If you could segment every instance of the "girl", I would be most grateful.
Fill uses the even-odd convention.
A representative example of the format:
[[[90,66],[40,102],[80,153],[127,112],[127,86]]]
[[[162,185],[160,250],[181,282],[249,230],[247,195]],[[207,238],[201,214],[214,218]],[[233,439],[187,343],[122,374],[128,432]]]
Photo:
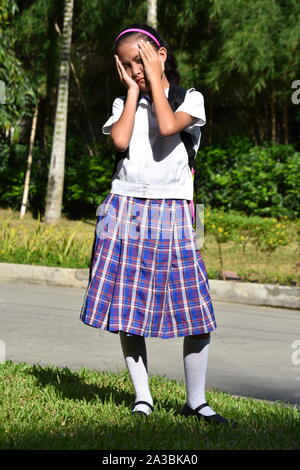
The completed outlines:
[[[144,24],[133,24],[121,31],[115,42],[115,63],[121,81],[127,89],[126,97],[116,97],[112,107],[112,115],[102,128],[103,134],[110,134],[116,150],[123,153],[112,180],[111,191],[99,207],[90,270],[90,278],[80,316],[85,324],[119,334],[123,353],[135,392],[135,400],[132,413],[148,415],[153,411],[153,401],[149,387],[145,336],[165,338],[183,336],[183,359],[186,389],[186,403],[180,413],[184,416],[194,415],[208,423],[229,424],[228,420],[216,413],[205,401],[205,381],[211,332],[217,327],[210,295],[206,268],[199,250],[196,250],[192,208],[193,196],[193,181],[186,150],[179,134],[183,129],[192,135],[196,152],[200,143],[200,126],[205,125],[205,114],[202,94],[192,88],[187,91],[184,101],[174,113],[167,100],[170,84],[180,82],[176,62],[164,40],[154,29]]]

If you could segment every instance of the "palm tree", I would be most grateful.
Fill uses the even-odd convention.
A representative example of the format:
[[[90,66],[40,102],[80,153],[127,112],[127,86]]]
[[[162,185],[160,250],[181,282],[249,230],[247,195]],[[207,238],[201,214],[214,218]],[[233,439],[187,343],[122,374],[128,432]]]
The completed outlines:
[[[157,27],[157,0],[148,0],[147,3],[147,24],[151,26],[156,29]]]
[[[61,218],[64,178],[66,138],[69,83],[70,58],[72,31],[72,21],[74,4],[74,0],[65,0],[64,19],[61,49],[61,57],[59,73],[58,94],[56,111],[54,132],[48,181],[45,216],[45,222],[51,224],[55,223]]]

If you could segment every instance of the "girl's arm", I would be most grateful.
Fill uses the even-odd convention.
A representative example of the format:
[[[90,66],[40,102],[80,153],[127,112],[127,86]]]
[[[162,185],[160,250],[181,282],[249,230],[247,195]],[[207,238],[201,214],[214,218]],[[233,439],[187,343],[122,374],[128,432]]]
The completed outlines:
[[[118,151],[123,152],[127,150],[132,134],[133,130],[138,97],[139,93],[129,89],[127,93],[127,98],[125,102],[123,111],[118,121],[113,124],[111,132],[111,137],[113,141],[115,147]]]
[[[128,89],[127,93],[127,97],[125,102],[123,111],[118,121],[113,124],[111,132],[111,137],[113,141],[115,147],[118,151],[123,152],[127,150],[132,135],[134,124],[136,110],[139,93],[139,88],[137,84],[129,77],[117,56],[115,56],[116,63],[119,74],[121,80]]]
[[[162,81],[157,80],[151,83],[152,96],[155,108],[156,117],[161,135],[166,136],[170,136],[180,132],[186,127],[191,125],[194,119],[192,116],[184,112],[179,111],[174,113],[170,106],[166,96],[163,88]]]
[[[164,91],[163,83],[161,78],[163,70],[162,71],[162,66],[159,56],[150,43],[142,40],[139,42],[140,52],[147,77],[151,87],[152,98],[154,103],[157,121],[161,135],[166,136],[170,136],[180,132],[186,127],[191,125],[194,119],[192,116],[184,112],[179,111],[174,113],[170,106]]]

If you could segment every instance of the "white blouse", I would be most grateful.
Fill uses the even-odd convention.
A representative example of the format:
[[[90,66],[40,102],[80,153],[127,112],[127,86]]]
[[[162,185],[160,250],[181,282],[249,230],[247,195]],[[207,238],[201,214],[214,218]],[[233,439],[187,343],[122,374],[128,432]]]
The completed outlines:
[[[119,161],[116,172],[113,176],[110,192],[117,194],[138,197],[160,199],[164,198],[193,200],[193,184],[192,173],[188,163],[188,155],[179,134],[165,137],[160,134],[153,104],[146,93],[140,100],[137,108],[132,136],[130,141],[128,158]],[[183,103],[177,108],[176,112],[180,111],[188,113],[195,118],[191,126],[185,128],[192,136],[195,152],[197,152],[200,144],[201,132],[200,127],[204,125],[206,120],[203,95],[191,87],[187,92]],[[114,99],[111,116],[102,128],[103,134],[110,134],[112,126],[120,117],[123,111],[125,96]],[[169,88],[164,90],[167,97]]]

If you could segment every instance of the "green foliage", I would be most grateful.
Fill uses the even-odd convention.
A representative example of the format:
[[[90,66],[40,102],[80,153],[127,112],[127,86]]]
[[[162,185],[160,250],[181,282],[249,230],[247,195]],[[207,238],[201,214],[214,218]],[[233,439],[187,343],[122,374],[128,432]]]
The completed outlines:
[[[286,215],[290,218],[299,216],[300,198],[297,184],[300,162],[299,153],[292,146],[252,145],[271,138],[272,121],[270,107],[271,97],[275,98],[276,138],[279,143],[289,139],[298,145],[299,107],[291,104],[291,81],[300,77],[299,45],[300,41],[300,5],[298,0],[254,0],[250,3],[244,0],[175,0],[171,2],[158,1],[158,29],[173,48],[179,65],[183,86],[196,88],[203,92],[208,120],[203,132],[202,147],[197,158],[201,178],[199,200],[212,207],[243,211],[247,214],[278,217]],[[22,195],[33,104],[37,96],[40,104],[29,197],[29,206],[35,211],[43,212],[56,104],[59,39],[58,28],[62,29],[63,11],[63,0],[52,2],[45,0],[0,0],[0,80],[5,81],[7,103],[0,106],[0,199],[2,205],[19,208]],[[99,139],[92,157],[83,141],[92,146],[90,129],[82,103],[83,99],[94,131],[109,116],[113,99],[125,90],[120,85],[112,54],[112,49],[116,35],[122,27],[129,23],[146,21],[147,4],[145,0],[85,0],[74,3],[74,21],[71,58],[76,68],[82,94],[80,99],[74,78],[71,72],[64,202],[64,214],[75,217],[94,213],[98,202],[109,189],[112,166],[112,150],[107,138]],[[232,141],[223,146],[224,137],[242,132],[248,138]],[[283,110],[287,112],[286,124],[289,131],[284,135]]]
[[[244,218],[242,214],[232,211],[228,212],[228,213],[223,210],[210,209],[205,212],[205,229],[210,233],[212,233],[218,243],[225,243],[229,241],[236,241],[240,232],[240,229],[244,220]]]
[[[95,32],[98,36],[111,50],[113,45],[113,42],[119,29],[123,28],[127,24],[135,22],[144,22],[147,14],[147,6],[145,1],[137,0],[117,0],[113,3],[109,0],[82,0],[78,18],[78,22],[81,30],[81,39],[88,40],[86,39],[94,38]],[[97,17],[95,17],[95,11],[97,11]],[[104,30],[107,34],[103,34]]]
[[[231,241],[236,241],[241,226],[243,221],[243,217],[241,214],[231,211],[228,213],[218,210],[208,210],[205,215],[205,228],[207,232],[212,233],[217,242],[218,246],[218,252],[219,256],[220,268],[222,270],[224,266],[223,260],[222,249],[222,244]]]
[[[0,229],[0,262],[23,263],[27,264],[53,266],[58,266],[74,268],[83,268],[88,267],[93,235],[92,231],[87,234],[81,230],[81,222],[76,221],[70,226],[60,224],[58,227],[44,224],[40,220],[33,226],[28,226],[21,221],[17,224],[10,218],[3,219]]]
[[[79,219],[84,216],[89,217],[95,216],[97,205],[103,200],[103,195],[109,191],[113,168],[113,153],[109,139],[103,139],[100,145],[96,146],[94,156],[88,153],[86,144],[77,137],[70,136],[67,142],[66,153],[63,207],[64,215],[75,219]],[[0,162],[0,199],[2,207],[10,207],[14,209],[19,209],[21,205],[24,187],[28,148],[24,145],[10,145],[0,142],[0,153],[3,158]],[[49,142],[47,148],[43,149],[35,148],[33,154],[28,206],[35,215],[44,213],[47,182],[51,148],[51,142]]]
[[[276,145],[268,144],[252,147],[248,140],[236,141],[230,140],[223,148],[217,148],[210,146],[206,147],[198,152],[197,161],[198,172],[200,173],[199,202],[215,207],[221,207],[245,212],[246,214],[278,217],[287,215],[291,219],[299,216],[300,200],[297,181],[300,168],[300,153],[295,151],[293,145]]]
[[[210,0],[209,2],[201,0],[176,0],[170,4],[160,1],[158,11],[159,24],[167,38],[169,37],[179,60],[183,86],[194,86],[203,92],[210,122],[210,138],[208,143],[219,141],[225,136],[242,131],[256,143],[271,139],[272,118],[277,117],[275,141],[280,142],[295,141],[299,142],[297,129],[291,134],[293,127],[290,122],[297,120],[298,110],[291,103],[291,82],[300,77],[300,56],[299,52],[300,42],[300,4],[298,0],[277,1],[269,0],[255,0],[251,2],[244,0]],[[273,99],[276,105],[272,117],[270,111]],[[283,128],[290,128],[289,137]],[[283,112],[287,112],[288,118]]]
[[[19,210],[21,206],[24,188],[24,184],[27,162],[28,146],[19,144],[9,145],[0,140],[0,154],[2,158],[0,161],[0,199],[2,207],[9,207],[13,209]],[[31,169],[31,175],[29,191],[28,207],[32,210],[35,215],[39,212],[43,214],[47,178],[49,149],[41,149],[36,146],[33,150],[33,159]]]
[[[253,240],[260,250],[261,251],[267,253],[269,257],[279,246],[285,246],[289,243],[290,239],[290,235],[286,229],[287,227],[285,223],[274,218],[268,219],[262,218],[259,223],[255,225],[255,230],[253,236]]]
[[[113,168],[112,149],[108,139],[103,139],[101,145],[97,145],[93,157],[89,154],[84,143],[73,137],[68,139],[66,153],[67,156],[66,161],[65,182],[63,206],[65,215],[75,219],[83,216],[95,216],[96,208],[100,203],[105,193],[108,193],[111,181]]]
[[[205,242],[202,248],[209,273],[209,277],[213,279],[220,279],[220,269],[226,268],[236,270],[243,280],[286,285],[300,285],[300,278],[299,267],[297,263],[300,251],[300,219],[293,221],[286,219],[264,218],[257,216],[249,216],[233,211],[226,211],[206,208],[204,216]],[[90,220],[86,221],[70,220],[63,217],[56,226],[49,226],[42,223],[43,216],[38,213],[38,220],[33,220],[31,214],[27,213],[25,219],[20,220],[19,211],[1,210],[0,237],[0,261],[5,262],[80,268],[89,268],[92,244],[94,234],[95,212],[95,206]]]
[[[282,78],[277,74],[284,67],[286,80],[288,71],[290,76],[295,76],[295,69],[289,69],[290,63],[299,46],[299,32],[294,37],[296,25],[299,25],[300,11],[299,3],[294,0],[288,0],[284,2],[275,2],[271,0],[253,0],[245,5],[245,0],[212,0],[210,16],[212,20],[217,21],[222,38],[222,50],[208,77],[210,82],[219,84],[225,75],[237,70],[241,77],[247,77],[250,97],[266,88],[271,81]],[[283,27],[287,21],[288,27]]]
[[[7,206],[16,209],[20,206],[22,199],[22,195],[25,171],[24,163],[26,160],[26,153],[27,149],[26,146],[17,144],[11,146],[7,145],[0,141],[0,152],[1,156],[0,165],[0,197],[1,205],[7,207]]]
[[[29,115],[31,111],[30,106],[35,101],[35,96],[28,77],[24,71],[23,65],[14,52],[14,47],[15,39],[11,25],[12,18],[18,10],[18,6],[14,0],[9,1],[2,0],[0,7],[0,79],[5,83],[5,104],[0,104],[0,130],[8,132],[11,128],[16,126],[23,116]]]
[[[223,243],[233,242],[237,245],[242,245],[244,255],[247,244],[251,243],[255,246],[257,251],[264,253],[269,257],[273,254],[275,250],[281,246],[285,246],[296,238],[288,230],[286,218],[280,219],[255,216],[248,216],[233,210],[227,211],[208,208],[205,212],[205,232],[213,235],[218,245],[218,249],[220,268],[221,271],[224,266],[222,247]]]
[[[243,212],[248,215],[256,215],[272,217],[281,217],[286,216],[291,219],[299,217],[300,197],[298,186],[298,177],[300,170],[300,153],[295,151],[293,146],[275,145],[266,145],[262,147],[253,147],[250,141],[243,139],[230,139],[224,147],[206,147],[199,151],[196,159],[200,179],[197,202],[215,208]],[[97,205],[109,191],[114,163],[113,150],[110,139],[103,137],[100,144],[96,145],[93,156],[89,153],[85,142],[77,136],[68,137],[66,153],[65,183],[63,203],[64,214],[72,218],[79,218],[83,216],[94,216]],[[17,209],[21,206],[28,147],[20,144],[11,145],[0,142],[0,200],[2,206]],[[35,212],[43,213],[51,148],[51,141],[45,149],[34,148],[29,197],[29,207]]]

